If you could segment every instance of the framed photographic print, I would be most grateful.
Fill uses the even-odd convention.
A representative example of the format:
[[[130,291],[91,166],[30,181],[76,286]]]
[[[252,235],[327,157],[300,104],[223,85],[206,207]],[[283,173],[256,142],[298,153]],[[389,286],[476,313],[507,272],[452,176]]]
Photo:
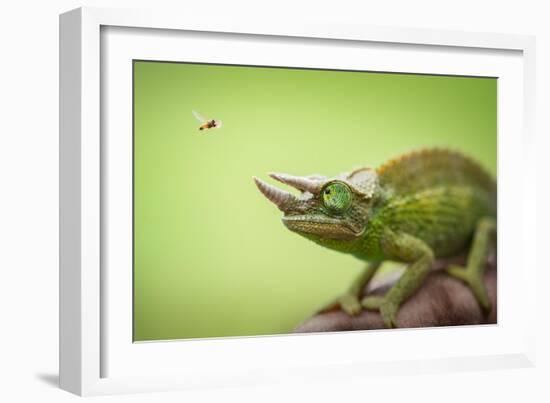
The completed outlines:
[[[68,12],[60,17],[60,212],[60,380],[62,388],[84,395],[250,384],[297,378],[328,379],[348,373],[371,374],[530,366],[533,361],[532,323],[534,255],[527,237],[535,223],[529,200],[529,184],[534,76],[534,39],[527,36],[313,24],[270,24],[263,21],[217,21],[139,11],[86,8]]]

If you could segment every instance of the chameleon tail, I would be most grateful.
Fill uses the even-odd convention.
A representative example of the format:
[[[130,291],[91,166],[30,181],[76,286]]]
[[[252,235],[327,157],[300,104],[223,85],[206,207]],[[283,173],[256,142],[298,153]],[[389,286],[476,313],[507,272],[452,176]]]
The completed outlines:
[[[448,274],[463,281],[469,286],[478,302],[487,314],[491,309],[491,305],[483,279],[487,256],[493,246],[496,234],[496,222],[494,218],[487,217],[479,220],[474,237],[471,249],[468,257],[467,266],[463,267],[455,265],[451,265],[447,270]]]

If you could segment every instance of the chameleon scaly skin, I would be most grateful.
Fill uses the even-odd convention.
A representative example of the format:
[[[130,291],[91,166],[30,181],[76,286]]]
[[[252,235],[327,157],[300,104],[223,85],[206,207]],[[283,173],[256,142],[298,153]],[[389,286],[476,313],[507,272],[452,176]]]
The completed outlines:
[[[446,271],[469,285],[483,309],[489,310],[490,306],[482,279],[485,257],[493,244],[496,231],[496,182],[476,161],[460,153],[443,149],[427,149],[407,154],[392,160],[377,169],[362,168],[330,178],[318,175],[303,177],[271,173],[271,178],[302,191],[298,197],[254,178],[259,190],[284,213],[282,220],[287,228],[325,247],[355,256],[367,262],[367,268],[339,301],[343,309],[351,315],[358,314],[362,308],[379,310],[387,327],[396,327],[396,314],[401,304],[420,287],[435,258],[448,257],[461,253],[471,244],[467,267],[452,266]],[[408,269],[384,297],[368,297],[359,302],[361,291],[385,259],[409,263]]]

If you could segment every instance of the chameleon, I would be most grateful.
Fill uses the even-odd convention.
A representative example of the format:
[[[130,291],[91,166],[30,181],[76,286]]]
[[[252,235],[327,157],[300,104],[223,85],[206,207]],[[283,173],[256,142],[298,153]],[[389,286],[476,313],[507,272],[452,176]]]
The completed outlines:
[[[253,177],[258,190],[283,212],[282,223],[290,230],[324,247],[354,256],[364,262],[365,268],[344,294],[337,301],[343,311],[352,316],[357,315],[364,309],[380,312],[385,328],[397,327],[396,318],[400,307],[422,284],[435,260],[465,254],[467,258],[465,265],[450,265],[445,269],[448,274],[462,281],[469,287],[483,311],[487,314],[492,308],[483,279],[486,259],[496,245],[497,188],[495,179],[474,159],[458,151],[439,148],[427,148],[404,154],[385,163],[377,168],[360,168],[332,177],[319,175],[297,176],[280,173],[269,173],[270,178],[301,191],[298,196]],[[361,297],[363,290],[385,260],[406,263],[406,269],[395,283],[384,295]]]

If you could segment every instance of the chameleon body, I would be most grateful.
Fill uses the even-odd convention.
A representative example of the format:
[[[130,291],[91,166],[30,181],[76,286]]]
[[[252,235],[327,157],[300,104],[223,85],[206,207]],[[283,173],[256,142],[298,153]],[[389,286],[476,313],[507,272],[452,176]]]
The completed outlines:
[[[400,305],[420,287],[434,260],[459,254],[470,248],[466,267],[450,266],[447,272],[468,284],[484,311],[491,310],[482,277],[487,255],[494,244],[496,233],[496,182],[475,160],[457,152],[440,149],[427,149],[403,155],[388,162],[377,169],[362,168],[333,177],[315,175],[303,177],[272,173],[271,178],[300,190],[301,194],[297,196],[254,178],[259,190],[284,213],[282,220],[287,228],[325,247],[353,255],[368,263],[363,272],[339,300],[341,308],[352,316],[360,313],[363,308],[379,310],[387,327],[397,327],[396,318]],[[384,260],[409,263],[407,270],[385,296],[371,296],[359,301],[361,292]]]

